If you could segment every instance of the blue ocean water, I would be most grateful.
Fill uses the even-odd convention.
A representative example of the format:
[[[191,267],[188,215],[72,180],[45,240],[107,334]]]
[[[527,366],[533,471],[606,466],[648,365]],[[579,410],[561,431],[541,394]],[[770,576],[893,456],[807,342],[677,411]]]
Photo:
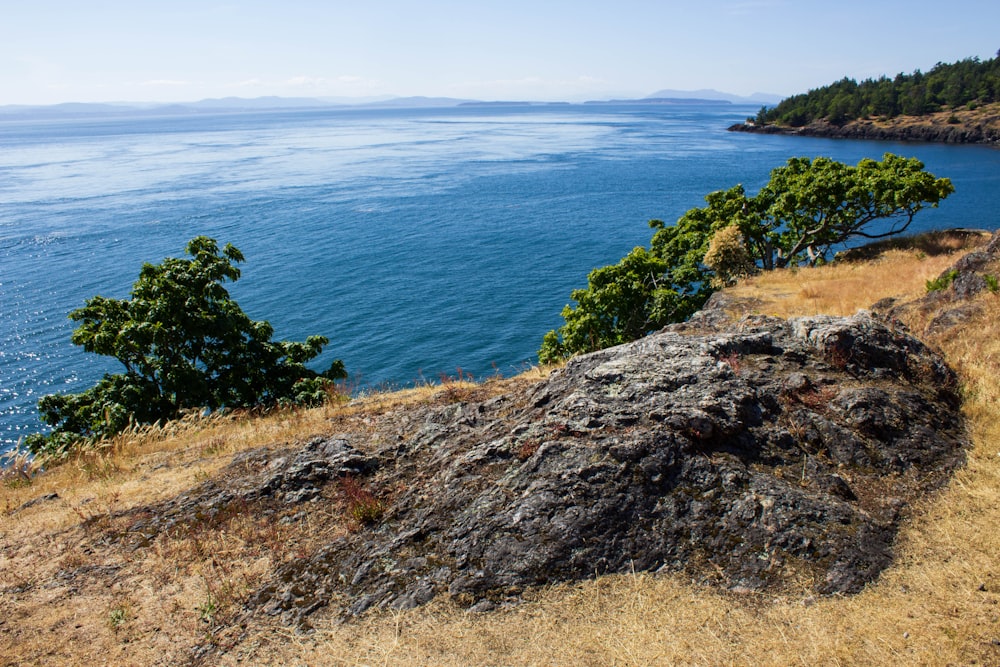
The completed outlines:
[[[231,291],[251,317],[270,320],[280,338],[300,340],[313,333],[332,339],[317,368],[341,357],[359,385],[401,385],[461,372],[479,377],[517,372],[533,362],[543,333],[561,324],[560,311],[592,268],[611,263],[650,238],[649,218],[673,221],[711,191],[742,182],[752,193],[767,181],[769,171],[794,155],[824,155],[850,162],[891,152],[920,158],[935,175],[952,177],[957,192],[937,209],[919,214],[911,230],[957,226],[1000,227],[1000,151],[983,147],[843,141],[727,133],[725,127],[755,113],[757,108],[730,105],[638,106],[553,105],[412,110],[312,110],[190,116],[0,121],[0,451],[41,426],[34,405],[44,393],[81,391],[117,365],[72,347],[67,313],[95,294],[126,298],[142,264],[181,254],[188,239],[203,233],[240,248],[248,260]]]

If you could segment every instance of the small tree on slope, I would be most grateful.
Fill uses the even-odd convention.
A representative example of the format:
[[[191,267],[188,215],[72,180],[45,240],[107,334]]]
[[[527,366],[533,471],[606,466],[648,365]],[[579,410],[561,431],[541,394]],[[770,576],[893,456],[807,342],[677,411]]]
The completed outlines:
[[[33,453],[63,448],[82,439],[104,437],[118,433],[133,423],[150,423],[175,419],[188,409],[217,409],[268,405],[312,394],[316,383],[346,377],[342,362],[337,360],[322,375],[303,365],[320,354],[329,339],[312,335],[303,343],[270,340],[274,330],[267,321],[253,321],[230,296],[223,283],[239,279],[240,272],[236,265],[244,259],[239,250],[228,244],[220,250],[215,240],[201,235],[189,241],[186,251],[190,259],[168,258],[158,265],[144,264],[127,301],[96,296],[68,316],[79,324],[70,340],[88,352],[114,357],[125,367],[123,373],[104,376],[94,387],[78,394],[44,396],[38,403],[43,422],[55,427],[52,434],[30,436],[25,443]]]

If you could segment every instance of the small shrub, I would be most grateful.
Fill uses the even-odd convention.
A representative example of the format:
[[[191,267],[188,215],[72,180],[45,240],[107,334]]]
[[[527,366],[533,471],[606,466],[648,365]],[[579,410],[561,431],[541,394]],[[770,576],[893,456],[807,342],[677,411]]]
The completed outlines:
[[[456,376],[450,376],[444,372],[439,373],[440,384],[444,385],[465,382],[474,382],[474,378],[471,374],[464,372],[461,367],[456,367]]]
[[[323,376],[308,378],[302,378],[295,382],[292,388],[292,396],[279,400],[280,404],[286,407],[298,406],[307,407],[317,407],[329,403],[333,404],[346,402],[348,396],[335,381]]]
[[[927,280],[925,284],[927,292],[941,291],[947,289],[958,275],[958,271],[953,269],[932,280]]]
[[[743,236],[739,229],[736,225],[730,225],[716,231],[709,244],[709,248],[704,257],[704,264],[715,272],[713,282],[715,286],[721,288],[733,284],[740,278],[751,274],[755,271],[756,266],[747,251]]]
[[[2,478],[4,486],[10,489],[16,489],[31,486],[33,481],[30,476],[8,475],[4,474]]]
[[[129,619],[130,615],[128,606],[124,604],[120,604],[109,611],[108,624],[112,630],[117,632]]]
[[[983,278],[986,283],[987,287],[990,292],[995,294],[1000,292],[1000,279],[993,275],[989,274],[984,274]]]
[[[378,522],[385,513],[387,506],[385,502],[375,496],[371,491],[360,484],[357,480],[350,476],[346,476],[340,480],[340,489],[347,503],[347,514],[359,525],[368,525]]]
[[[206,591],[206,599],[197,605],[196,609],[200,621],[213,626],[219,608],[218,604],[210,589]]]
[[[78,462],[79,469],[89,481],[108,481],[112,479],[121,472],[121,468],[115,461],[99,452],[85,452],[80,455]]]

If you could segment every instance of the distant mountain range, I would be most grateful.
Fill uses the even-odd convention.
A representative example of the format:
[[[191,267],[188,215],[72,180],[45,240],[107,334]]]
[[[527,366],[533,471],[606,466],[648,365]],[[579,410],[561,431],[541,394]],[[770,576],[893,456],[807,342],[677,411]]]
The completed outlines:
[[[442,97],[330,98],[282,97],[270,96],[254,98],[229,97],[208,99],[186,103],[68,103],[44,106],[16,105],[0,106],[0,120],[26,120],[53,117],[105,116],[142,114],[159,115],[182,115],[186,114],[244,112],[287,109],[326,108],[440,108],[464,106],[545,106],[568,104],[564,102],[501,101],[488,101]],[[684,91],[667,89],[659,91],[644,98],[588,101],[584,104],[731,104],[775,104],[781,100],[780,96],[756,93],[748,98],[712,90]]]

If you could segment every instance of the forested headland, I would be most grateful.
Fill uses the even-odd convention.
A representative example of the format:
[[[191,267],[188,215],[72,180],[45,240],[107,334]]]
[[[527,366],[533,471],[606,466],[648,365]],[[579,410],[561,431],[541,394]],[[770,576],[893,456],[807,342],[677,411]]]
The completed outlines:
[[[899,73],[893,79],[886,76],[860,81],[846,77],[834,83],[789,97],[773,107],[762,107],[756,116],[730,128],[736,131],[787,133],[862,139],[894,139],[964,143],[1000,143],[1000,51],[996,57],[984,61],[974,57],[951,63],[939,63],[926,73],[916,70],[910,74]]]

